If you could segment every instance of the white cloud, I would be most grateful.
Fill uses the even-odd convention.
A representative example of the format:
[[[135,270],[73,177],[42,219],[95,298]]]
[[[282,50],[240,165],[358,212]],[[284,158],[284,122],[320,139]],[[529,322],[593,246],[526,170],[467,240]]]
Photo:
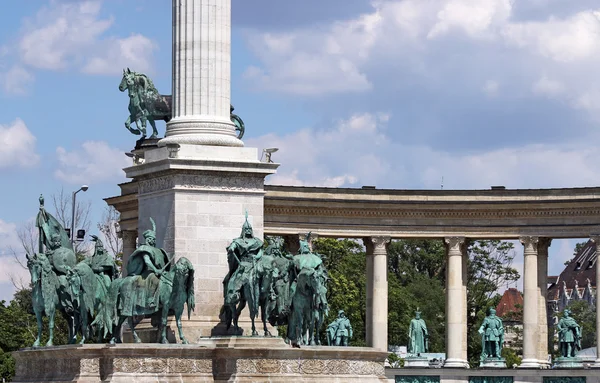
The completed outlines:
[[[508,42],[522,48],[533,48],[540,54],[560,62],[571,62],[597,58],[600,53],[600,11],[587,10],[576,14],[566,19],[558,19],[553,17],[546,21],[525,22],[508,24],[504,29],[503,34]]]
[[[476,1],[468,0],[451,0],[440,2],[443,3],[437,15],[437,21],[428,34],[427,38],[434,38],[447,33],[453,29],[457,29],[462,31],[471,37],[476,38],[491,36],[488,32],[492,27],[504,24],[508,19],[511,13],[512,7],[512,0],[480,0]]]
[[[450,153],[425,146],[410,145],[395,141],[386,134],[385,121],[372,114],[353,115],[347,120],[339,121],[333,128],[323,131],[306,128],[283,136],[271,134],[248,141],[249,146],[279,147],[279,151],[273,155],[273,160],[282,164],[277,174],[269,178],[268,183],[307,186],[330,186],[375,185],[381,187],[438,189],[443,176],[446,189],[484,189],[494,185],[503,185],[510,188],[573,187],[597,185],[600,174],[596,164],[600,162],[600,153],[588,145],[585,139],[571,145],[526,145],[487,151]]]
[[[13,223],[7,222],[1,219],[0,220],[0,258],[9,254],[11,249],[18,249],[20,246],[20,242],[17,233],[17,226]]]
[[[499,88],[499,84],[497,81],[491,80],[487,80],[484,85],[483,87],[483,91],[487,94],[491,96],[497,93]]]
[[[3,148],[0,151],[0,168],[19,167],[31,167],[35,165],[39,162],[39,155],[35,152],[36,138],[29,130],[24,122],[20,119],[16,119],[11,125],[0,125],[0,146]]]
[[[21,95],[26,94],[29,86],[30,86],[34,79],[33,75],[23,67],[19,65],[13,65],[9,70],[3,73],[0,73],[0,82],[6,94]]]
[[[581,9],[540,20],[531,21],[515,15],[517,4],[512,0],[438,0],[434,1],[412,0],[381,0],[372,2],[372,10],[348,19],[317,27],[313,26],[280,32],[262,33],[253,29],[247,33],[247,42],[261,63],[247,69],[246,78],[257,89],[306,96],[357,93],[364,93],[388,84],[398,84],[396,89],[409,84],[422,89],[446,89],[454,86],[453,99],[459,99],[474,86],[488,94],[505,94],[520,96],[525,92],[534,97],[551,97],[564,99],[566,105],[585,110],[600,121],[600,103],[594,101],[600,81],[596,74],[600,57],[600,10]],[[540,2],[535,8],[550,8],[550,4]]]
[[[0,284],[4,285],[0,289],[0,299],[10,300],[15,290],[15,285],[20,286],[27,286],[29,282],[29,272],[25,266],[26,262],[20,241],[17,234],[17,227],[14,223],[6,222],[0,218]]]
[[[60,146],[56,150],[59,163],[59,167],[55,172],[55,176],[59,179],[71,183],[84,183],[88,184],[121,179],[125,179],[122,169],[130,165],[130,160],[124,155],[124,151],[110,147],[106,142],[100,141],[87,141],[82,144],[81,149],[70,152]]]
[[[564,90],[564,85],[558,81],[551,79],[544,75],[535,82],[532,87],[532,91],[535,93],[550,96],[556,96],[561,94]]]
[[[285,136],[270,134],[259,138],[248,140],[247,145],[259,147],[278,147],[279,151],[273,154],[273,160],[282,164],[277,174],[270,177],[267,182],[271,184],[284,184],[300,186],[306,185],[338,187],[356,184],[359,179],[372,181],[386,166],[378,162],[377,158],[373,158],[371,153],[384,144],[381,140],[389,116],[385,114],[373,114],[366,113],[354,115],[345,120],[338,121],[333,129],[324,130],[304,129]]]
[[[104,44],[104,48],[100,55],[93,55],[89,60],[82,70],[86,73],[95,74],[120,74],[125,67],[129,67],[139,72],[147,72],[151,70],[151,54],[158,46],[150,39],[140,34],[134,34],[129,37],[120,39],[111,39]]]
[[[17,48],[20,60],[23,64],[35,69],[56,70],[79,69],[85,73],[94,74],[117,74],[125,67],[129,66],[138,71],[147,71],[151,70],[152,53],[157,48],[156,44],[143,35],[133,34],[128,37],[106,36],[115,21],[114,17],[102,15],[102,0],[89,0],[78,2],[51,2],[51,6],[42,8],[34,18],[24,23],[23,32]]]

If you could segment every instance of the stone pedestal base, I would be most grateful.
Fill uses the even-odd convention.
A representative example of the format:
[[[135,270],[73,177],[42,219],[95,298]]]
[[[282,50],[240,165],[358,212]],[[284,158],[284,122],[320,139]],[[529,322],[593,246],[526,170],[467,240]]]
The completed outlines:
[[[404,359],[404,368],[427,368],[429,367],[429,363],[428,358],[424,357],[416,356],[409,356]]]
[[[554,363],[553,368],[558,369],[579,369],[583,368],[583,363],[581,359],[576,357],[574,358],[570,358],[560,357],[556,359]]]
[[[386,382],[384,364],[387,353],[367,348],[339,347],[314,347],[292,348],[284,343],[281,338],[239,337],[203,338],[198,345],[129,344],[109,345],[75,345],[22,350],[13,354],[16,360],[16,375],[13,382],[104,382],[125,383],[158,381],[163,382],[290,382]]]
[[[480,368],[491,369],[498,369],[507,368],[505,359],[503,358],[487,358],[480,362]]]

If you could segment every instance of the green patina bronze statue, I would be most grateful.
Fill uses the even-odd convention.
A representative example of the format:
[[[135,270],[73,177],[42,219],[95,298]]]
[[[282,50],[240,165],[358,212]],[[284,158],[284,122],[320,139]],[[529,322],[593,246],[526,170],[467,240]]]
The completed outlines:
[[[158,135],[155,120],[163,120],[168,123],[172,117],[172,96],[160,94],[149,77],[144,74],[132,71],[128,68],[123,70],[123,76],[118,89],[123,93],[126,89],[130,100],[128,105],[129,116],[125,122],[125,127],[133,134],[138,135],[142,134],[142,138],[146,137],[146,132],[147,122],[149,122],[153,130],[152,135],[148,138],[155,139]],[[238,140],[243,137],[245,130],[245,126],[243,120],[237,115],[233,113],[234,107],[230,105],[230,120],[234,124]],[[131,127],[132,122],[136,124],[137,129]]]
[[[168,343],[166,336],[166,327],[167,319],[170,309],[174,312],[180,339],[183,343],[189,343],[183,334],[181,321],[184,305],[187,304],[188,312],[188,317],[195,308],[194,287],[194,269],[188,258],[182,257],[173,265],[174,258],[169,256],[164,250],[156,247],[156,229],[154,221],[151,217],[152,229],[143,233],[146,243],[141,245],[130,255],[126,268],[128,275],[124,278],[115,279],[110,286],[108,297],[101,306],[95,322],[103,327],[105,335],[112,334],[111,343],[121,343],[120,329],[124,322],[128,320],[134,341],[139,344],[141,340],[135,330],[134,316],[151,316],[160,323],[159,343]]]
[[[158,133],[155,122],[157,120],[170,121],[172,115],[171,110],[171,96],[161,95],[155,87],[151,79],[144,74],[134,72],[127,68],[123,73],[122,81],[119,86],[119,90],[123,93],[126,89],[130,100],[128,109],[130,114],[125,123],[125,127],[132,133],[138,135],[142,134],[143,139],[146,137],[146,130],[147,122],[150,122],[153,132],[150,138],[152,139],[157,137]],[[131,127],[132,121],[137,125],[137,130]]]
[[[562,358],[575,358],[577,351],[581,349],[581,339],[582,337],[581,328],[574,318],[571,317],[571,312],[568,308],[563,311],[563,316],[560,320],[557,325],[559,340],[559,350]]]
[[[265,255],[272,257],[273,261],[273,274],[271,300],[269,300],[268,317],[269,323],[274,326],[278,326],[287,324],[290,311],[290,305],[291,301],[290,292],[291,283],[290,278],[291,269],[293,264],[291,254],[284,251],[283,240],[280,238],[274,237],[269,239],[269,246],[264,250]]]
[[[420,356],[420,354],[428,352],[428,346],[429,336],[427,328],[425,322],[421,317],[421,312],[417,309],[415,313],[415,318],[412,319],[410,323],[408,336],[409,338],[408,353],[414,356]]]
[[[348,346],[349,339],[353,337],[353,332],[351,324],[349,320],[345,315],[344,310],[339,310],[338,316],[327,328],[327,342],[329,346]]]
[[[39,230],[39,253],[31,255],[26,254],[27,264],[31,277],[33,306],[38,326],[38,334],[33,346],[39,346],[43,326],[42,318],[45,313],[49,318],[49,339],[46,345],[51,346],[53,342],[54,319],[56,311],[60,312],[68,322],[69,343],[75,343],[78,332],[81,336],[81,344],[92,336],[93,330],[89,325],[98,302],[94,272],[86,260],[76,264],[76,257],[68,235],[58,220],[45,210],[43,195],[39,199],[40,205],[36,221],[36,226]]]
[[[482,351],[480,359],[484,361],[487,359],[501,359],[502,350],[504,341],[504,330],[502,321],[500,317],[496,316],[496,310],[492,308],[489,308],[488,313],[478,331],[482,336]]]
[[[224,304],[222,312],[228,329],[233,325],[236,332],[240,331],[238,324],[239,316],[244,307],[248,304],[252,326],[252,336],[258,336],[255,326],[255,319],[261,309],[261,319],[265,336],[271,336],[266,325],[269,309],[273,300],[272,284],[273,278],[273,256],[263,254],[263,241],[254,237],[252,227],[248,220],[248,212],[239,237],[234,239],[227,249],[227,258],[230,270],[223,280]]]
[[[322,323],[316,318],[324,318],[324,314],[328,309],[325,297],[327,276],[321,257],[311,251],[310,244],[310,232],[305,240],[300,240],[299,254],[293,257],[293,265],[291,270],[292,282],[290,290],[291,300],[290,316],[288,322],[288,332],[287,336],[293,347],[298,347],[302,344],[317,345],[318,331]]]

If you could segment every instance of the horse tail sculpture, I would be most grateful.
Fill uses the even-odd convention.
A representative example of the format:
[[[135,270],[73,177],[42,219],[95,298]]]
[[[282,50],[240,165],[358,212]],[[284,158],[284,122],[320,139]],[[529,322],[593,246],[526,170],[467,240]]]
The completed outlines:
[[[187,281],[186,292],[187,298],[186,300],[188,316],[188,321],[191,317],[191,312],[196,310],[195,309],[195,303],[194,282],[194,269],[190,267],[189,274]]]

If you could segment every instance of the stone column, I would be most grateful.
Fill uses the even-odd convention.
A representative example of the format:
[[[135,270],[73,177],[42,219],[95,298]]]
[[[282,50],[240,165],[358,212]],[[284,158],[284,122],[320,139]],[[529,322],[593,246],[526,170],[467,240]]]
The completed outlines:
[[[388,295],[387,272],[387,251],[390,241],[390,237],[382,236],[364,238],[367,254],[367,335],[367,345],[377,349],[387,351],[388,347]]]
[[[538,358],[540,365],[544,368],[550,368],[550,363],[548,359],[549,348],[548,348],[547,293],[548,295],[547,288],[548,284],[547,280],[548,274],[548,248],[550,247],[552,239],[550,238],[539,238],[538,249],[538,268],[537,277],[540,295],[538,297],[539,306],[538,311],[538,317],[539,339],[537,343],[538,347]]]
[[[597,287],[600,283],[600,261],[598,258],[600,255],[600,234],[598,235],[592,235],[591,240],[595,243],[596,247],[596,260],[595,264],[596,268],[596,300],[595,304],[596,308],[596,324],[597,354],[597,358],[593,364],[593,368],[600,368],[600,304],[599,293],[600,289]]]
[[[137,236],[137,231],[131,230],[123,230],[120,232],[123,246],[122,248],[123,254],[121,271],[122,269],[122,275],[126,277],[126,266],[130,255],[134,252],[136,248]]]
[[[468,269],[468,255],[467,250],[469,241],[467,238],[462,246],[462,289],[463,293],[462,302],[464,302],[464,309],[462,314],[464,326],[462,348],[462,360],[468,360],[468,333],[467,329],[468,319],[467,295]]]
[[[466,242],[465,237],[447,237],[445,241],[447,253],[446,298],[446,359],[443,367],[456,368],[469,368],[468,362],[465,356],[464,344],[465,340],[467,327],[466,318],[466,306],[465,291],[463,287],[463,281],[465,277],[463,267],[464,263],[463,260],[466,255]]]
[[[538,357],[538,343],[540,339],[539,332],[539,299],[540,295],[538,279],[538,249],[539,237],[526,236],[528,237],[521,237],[520,240],[524,247],[524,260],[523,283],[524,296],[523,325],[523,359],[520,368],[541,368]]]
[[[173,0],[172,73],[172,120],[168,122],[165,138],[159,142],[160,146],[171,144],[187,144],[240,147],[244,145],[237,137],[234,124],[230,120],[231,0]]]

